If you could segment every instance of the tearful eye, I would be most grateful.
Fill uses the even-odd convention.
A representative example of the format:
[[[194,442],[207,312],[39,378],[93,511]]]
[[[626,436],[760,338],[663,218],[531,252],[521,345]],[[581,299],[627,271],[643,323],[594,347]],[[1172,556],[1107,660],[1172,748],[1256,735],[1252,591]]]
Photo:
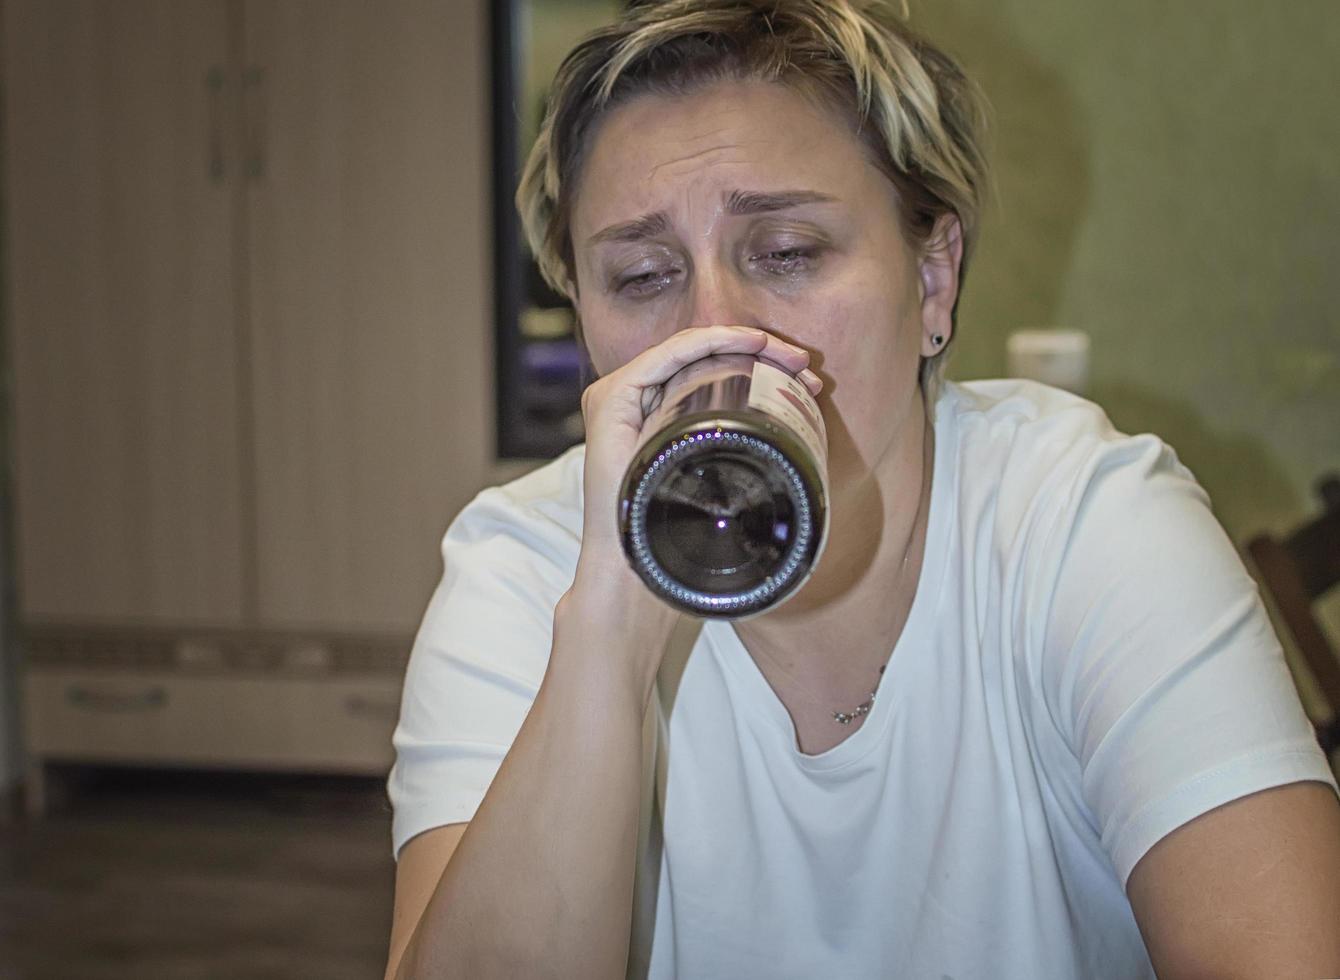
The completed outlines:
[[[635,298],[644,297],[656,294],[672,282],[680,270],[673,268],[658,269],[616,278],[615,287],[620,294]]]
[[[805,271],[812,267],[818,257],[821,250],[814,246],[793,246],[795,247],[780,248],[755,254],[750,257],[751,262],[768,273],[778,275],[788,275]]]

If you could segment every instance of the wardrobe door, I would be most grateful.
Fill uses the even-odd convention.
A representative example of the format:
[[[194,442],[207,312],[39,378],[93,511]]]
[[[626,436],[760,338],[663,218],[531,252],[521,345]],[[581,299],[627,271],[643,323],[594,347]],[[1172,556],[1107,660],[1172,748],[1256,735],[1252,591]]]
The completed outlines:
[[[6,314],[13,383],[13,438],[18,594],[24,622],[69,621],[168,624],[236,624],[243,618],[245,525],[241,505],[234,215],[239,199],[233,136],[236,76],[228,73],[227,4],[218,0],[7,0],[4,9],[5,200],[7,231]]]
[[[487,141],[487,20],[484,0],[246,0],[245,35],[251,358],[256,456],[260,619],[269,626],[410,634],[441,571],[438,544],[449,519],[483,483],[492,457]]]

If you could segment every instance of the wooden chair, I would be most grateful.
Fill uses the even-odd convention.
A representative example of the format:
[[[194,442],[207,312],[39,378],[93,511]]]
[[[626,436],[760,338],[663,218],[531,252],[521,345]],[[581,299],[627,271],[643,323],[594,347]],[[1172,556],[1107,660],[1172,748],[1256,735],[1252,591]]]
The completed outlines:
[[[1323,513],[1281,540],[1264,533],[1252,539],[1246,547],[1262,579],[1330,709],[1330,718],[1317,723],[1317,737],[1328,757],[1340,744],[1340,663],[1313,611],[1314,603],[1340,581],[1340,474],[1326,474],[1317,485],[1323,504]]]

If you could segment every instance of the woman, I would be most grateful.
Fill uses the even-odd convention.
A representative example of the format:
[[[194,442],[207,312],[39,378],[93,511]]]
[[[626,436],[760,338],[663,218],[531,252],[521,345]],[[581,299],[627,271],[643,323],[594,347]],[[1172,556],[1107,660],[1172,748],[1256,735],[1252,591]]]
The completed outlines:
[[[479,495],[444,539],[445,572],[410,659],[391,781],[399,878],[388,976],[941,977],[1319,976],[1340,974],[1340,808],[1252,584],[1190,475],[1157,438],[1120,436],[1092,404],[1025,382],[941,383],[985,184],[977,97],[954,63],[896,21],[855,0],[674,0],[642,5],[577,47],[562,67],[518,199],[545,275],[574,301],[598,379],[584,394],[587,445],[526,478]],[[792,601],[753,620],[688,627],[644,589],[619,553],[614,496],[655,389],[682,366],[715,352],[754,353],[798,374],[818,396],[830,434],[831,538],[816,574]],[[869,713],[838,724],[872,696]]]

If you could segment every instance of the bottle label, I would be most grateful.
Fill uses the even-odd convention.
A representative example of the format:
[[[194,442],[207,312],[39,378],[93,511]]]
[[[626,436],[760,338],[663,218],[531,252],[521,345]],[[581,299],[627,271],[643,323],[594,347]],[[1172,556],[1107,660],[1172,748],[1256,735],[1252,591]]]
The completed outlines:
[[[827,441],[825,425],[819,406],[803,382],[770,363],[758,359],[753,367],[748,403],[750,407],[771,415],[787,426],[813,455],[826,479],[827,467]]]

